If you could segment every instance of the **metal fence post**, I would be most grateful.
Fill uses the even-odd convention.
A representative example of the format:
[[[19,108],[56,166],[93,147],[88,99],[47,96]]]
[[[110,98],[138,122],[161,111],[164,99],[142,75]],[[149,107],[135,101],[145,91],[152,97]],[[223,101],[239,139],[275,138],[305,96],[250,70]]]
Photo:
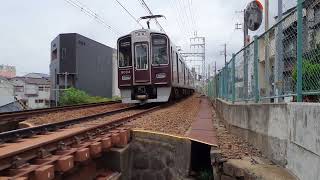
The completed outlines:
[[[235,54],[232,54],[232,103],[236,102],[235,101]]]
[[[302,68],[303,54],[302,56],[303,50],[303,17],[302,10],[303,12],[302,1],[304,0],[297,0],[297,40],[297,80],[296,84],[297,98],[297,102],[302,102],[303,97],[302,96]]]
[[[226,67],[224,67],[223,70],[223,94],[225,101],[226,99],[226,83],[227,85],[226,80]]]
[[[259,90],[259,76],[258,72],[259,58],[259,40],[257,36],[254,36],[254,70],[255,86],[254,93],[255,97],[255,101],[256,103],[259,102],[259,95],[260,97]]]
[[[221,82],[222,92],[221,90],[222,99],[224,99],[224,66],[221,71]]]
[[[247,60],[248,56],[247,58],[248,51],[247,53],[247,48],[250,48],[248,47],[249,46],[245,47],[243,51],[244,51],[244,65],[243,63],[244,67],[243,70],[244,78],[243,76],[244,80],[243,79],[244,83],[244,88],[243,99],[246,103],[247,102],[248,96],[248,58]]]
[[[226,64],[225,67],[225,74],[226,80],[225,78],[226,84],[225,88],[226,92],[226,99],[228,102],[229,98],[229,86],[228,88],[229,84],[229,78],[228,74],[229,76],[228,68],[228,64]]]

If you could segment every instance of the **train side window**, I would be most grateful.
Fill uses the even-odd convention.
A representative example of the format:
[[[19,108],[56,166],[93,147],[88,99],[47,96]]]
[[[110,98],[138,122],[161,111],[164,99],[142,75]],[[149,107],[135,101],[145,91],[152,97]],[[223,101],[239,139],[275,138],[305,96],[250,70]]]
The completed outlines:
[[[119,63],[119,67],[125,67],[132,66],[132,59],[131,42],[131,37],[127,37],[120,39],[118,42],[118,47],[119,51],[118,55],[119,55],[118,59]]]
[[[177,75],[177,78],[179,84],[179,72],[180,74],[179,69],[179,60],[177,52],[176,54],[176,61],[177,67],[176,65],[177,69],[177,73],[176,71]]]
[[[186,72],[185,74],[186,70],[185,65],[183,69],[184,79],[184,84],[186,84]]]
[[[174,55],[172,47],[171,48],[170,58],[171,68],[171,77],[172,81],[174,81],[173,72],[173,61]]]
[[[155,65],[159,65],[168,64],[168,53],[167,40],[166,36],[160,35],[152,35],[152,64]]]

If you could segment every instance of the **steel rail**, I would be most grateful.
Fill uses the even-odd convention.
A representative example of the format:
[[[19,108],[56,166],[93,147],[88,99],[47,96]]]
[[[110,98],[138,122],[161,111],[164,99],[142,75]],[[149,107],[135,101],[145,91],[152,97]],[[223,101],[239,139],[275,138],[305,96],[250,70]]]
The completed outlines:
[[[105,122],[103,123],[94,125],[71,133],[66,135],[61,138],[57,138],[49,141],[43,142],[37,143],[39,144],[30,145],[30,147],[24,147],[24,149],[17,150],[13,150],[4,155],[0,156],[0,171],[3,171],[7,169],[13,168],[17,168],[21,164],[26,163],[31,160],[39,157],[39,152],[44,152],[51,153],[56,151],[60,149],[61,150],[66,148],[64,147],[70,147],[76,144],[80,146],[86,146],[86,142],[98,141],[100,136],[105,135],[111,131],[122,126],[126,123],[131,121],[135,118],[146,114],[154,111],[164,106],[160,106],[151,107],[141,112],[136,113],[132,115],[109,122]],[[83,120],[73,120],[73,123],[78,122],[82,122],[86,119],[82,118],[78,118]],[[99,113],[99,115],[89,116],[91,118],[96,118],[99,116],[106,116]],[[108,112],[115,114],[116,112]],[[63,124],[62,125],[67,126],[69,125]],[[135,107],[129,107],[132,109]],[[121,111],[123,110],[118,110],[118,112]],[[52,123],[55,124],[60,124],[58,123]],[[31,130],[30,128],[27,129]],[[11,144],[4,144],[7,145]]]
[[[73,110],[77,109],[93,107],[105,105],[116,104],[114,103],[119,103],[122,101],[108,101],[110,102],[92,103],[88,104],[72,105],[68,106],[64,106],[49,108],[36,109],[20,111],[8,112],[0,113],[0,124],[2,124],[9,121],[11,122],[14,121],[20,121],[27,117],[39,115],[41,114],[54,112],[61,111]]]
[[[46,134],[44,133],[55,131],[72,125],[77,124],[94,119],[101,117],[108,116],[134,109],[138,107],[139,106],[131,106],[133,107],[124,108],[92,115],[73,119],[68,120],[64,121],[46,124],[37,126],[19,129],[0,133],[0,143],[3,143],[17,140],[17,139],[29,137],[39,134]]]

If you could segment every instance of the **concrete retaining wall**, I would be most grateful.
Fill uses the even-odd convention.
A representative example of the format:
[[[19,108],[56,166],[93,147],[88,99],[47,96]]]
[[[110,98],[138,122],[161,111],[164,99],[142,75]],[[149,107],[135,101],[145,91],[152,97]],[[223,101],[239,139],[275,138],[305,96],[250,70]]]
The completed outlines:
[[[130,144],[129,159],[130,165],[130,176],[132,180],[150,180],[148,179],[166,180],[175,179],[173,180],[183,179],[188,176],[190,163],[191,159],[191,142],[189,139],[170,136],[170,135],[154,133],[145,131],[133,131],[133,136],[132,140]]]
[[[233,133],[243,137],[250,143],[254,145],[261,150],[263,154],[276,163],[291,170],[293,173],[301,179],[310,180],[318,180],[320,176],[319,166],[320,168],[320,104],[300,103],[276,104],[233,104],[220,100],[216,100],[216,109],[224,120],[227,122],[229,130]]]

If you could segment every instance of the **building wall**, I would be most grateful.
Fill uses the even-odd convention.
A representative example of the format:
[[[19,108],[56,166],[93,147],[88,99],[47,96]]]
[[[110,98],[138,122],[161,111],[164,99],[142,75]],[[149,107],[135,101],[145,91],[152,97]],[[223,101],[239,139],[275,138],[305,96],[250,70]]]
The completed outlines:
[[[112,84],[112,96],[116,96],[120,97],[121,96],[120,93],[120,89],[118,87],[118,66],[117,55],[117,51],[115,48],[113,51],[113,52],[112,71],[113,69],[112,77],[113,75],[112,79],[113,83]]]
[[[61,72],[60,71],[59,66],[60,68],[60,59],[59,61],[60,53],[60,36],[57,36],[51,43],[51,47],[50,58],[51,62],[49,67],[50,69],[50,85],[51,89],[50,96],[50,100],[55,100],[59,95],[59,91],[57,91],[58,87],[57,80],[57,73]],[[56,50],[56,58],[53,57],[55,52]]]
[[[6,80],[2,79],[0,79],[0,106],[3,106],[10,103],[14,102],[14,88],[12,84]]]
[[[50,91],[50,85],[46,85],[28,84],[23,81],[24,80],[18,79],[13,79],[12,82],[15,86],[15,90],[14,93],[17,98],[23,102],[25,102],[28,107],[28,108],[32,109],[43,108],[49,107]],[[18,91],[17,87],[22,87],[22,91]],[[39,87],[47,87],[42,90],[39,91]]]
[[[297,176],[301,179],[316,180],[320,177],[320,172],[317,167],[320,167],[320,135],[319,131],[320,127],[320,104],[305,103],[271,104],[231,104],[221,100],[218,100],[216,104],[216,109],[225,121],[226,121],[231,132],[246,139],[251,144],[258,148],[267,157],[278,164],[289,169]]]
[[[113,49],[83,36],[77,34],[76,43],[76,81],[75,86],[80,89],[86,91],[88,94],[96,96],[108,97],[111,98],[112,96],[112,82],[113,72],[112,68],[113,54]]]
[[[12,78],[16,76],[16,70],[14,66],[2,65],[0,65],[0,76],[2,76],[8,78]]]
[[[113,80],[114,76],[113,72],[113,68],[116,64],[112,63],[116,60],[116,52],[114,49],[90,39],[75,33],[71,33],[67,34],[61,34],[54,39],[51,44],[51,55],[56,49],[57,55],[55,59],[51,61],[50,67],[51,85],[52,89],[50,97],[52,101],[58,100],[59,94],[65,87],[65,79],[67,76],[67,87],[74,87],[78,89],[86,91],[89,94],[93,96],[102,96],[111,98],[113,94],[117,94],[117,89],[114,89],[113,84],[118,82]],[[68,72],[68,76],[64,74]]]

